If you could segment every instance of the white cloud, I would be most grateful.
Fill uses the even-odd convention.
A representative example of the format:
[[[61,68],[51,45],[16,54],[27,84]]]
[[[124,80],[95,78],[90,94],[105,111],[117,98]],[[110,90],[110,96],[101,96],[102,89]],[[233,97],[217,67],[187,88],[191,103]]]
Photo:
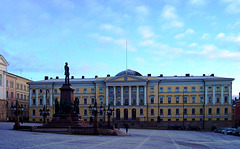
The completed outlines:
[[[193,34],[194,32],[194,30],[192,29],[188,29],[183,33],[181,33],[175,36],[174,38],[177,39],[183,38],[185,35],[189,34]]]
[[[122,34],[123,30],[120,28],[114,26],[110,24],[105,24],[101,25],[100,29],[101,28],[108,31],[112,32],[116,34]]]
[[[205,34],[204,33],[200,39],[206,39],[210,36],[206,33]]]
[[[240,0],[223,0],[223,2],[228,3],[227,7],[225,9],[226,12],[232,14],[236,14],[240,13],[240,8],[239,10],[240,6]]]
[[[153,36],[154,34],[150,29],[150,27],[146,26],[142,26],[138,28],[139,33],[144,37],[142,38],[149,38]]]
[[[206,1],[204,0],[190,0],[190,4],[198,6],[202,6],[206,4]]]
[[[195,47],[199,44],[195,43],[193,43],[188,46],[190,47]]]
[[[136,57],[133,59],[141,65],[147,65],[147,64],[144,58],[140,57]]]
[[[162,16],[167,19],[173,19],[177,18],[177,16],[176,12],[175,7],[168,5],[166,5],[163,9]]]
[[[135,8],[136,12],[141,15],[148,15],[149,11],[148,11],[147,7],[143,6],[139,6]]]
[[[223,33],[219,33],[216,37],[217,39],[221,39],[225,37],[225,34]]]
[[[152,40],[145,40],[139,43],[141,46],[147,46],[155,44],[154,43],[154,41]]]
[[[113,38],[112,37],[100,36],[99,39],[100,41],[105,42],[109,42],[113,41]]]
[[[178,27],[179,28],[184,26],[184,23],[183,22],[174,20],[175,21],[171,21],[169,25],[172,27]]]

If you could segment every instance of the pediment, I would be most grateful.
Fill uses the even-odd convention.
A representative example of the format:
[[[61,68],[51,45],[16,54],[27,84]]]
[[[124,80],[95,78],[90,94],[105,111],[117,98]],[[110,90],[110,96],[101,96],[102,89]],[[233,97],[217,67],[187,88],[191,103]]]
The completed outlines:
[[[107,82],[128,82],[126,81],[134,82],[137,81],[135,82],[140,81],[142,81],[140,82],[145,81],[147,80],[143,77],[138,77],[126,75],[123,76],[114,77],[112,78],[107,80]]]
[[[7,66],[9,65],[5,58],[1,55],[0,56],[0,65]]]

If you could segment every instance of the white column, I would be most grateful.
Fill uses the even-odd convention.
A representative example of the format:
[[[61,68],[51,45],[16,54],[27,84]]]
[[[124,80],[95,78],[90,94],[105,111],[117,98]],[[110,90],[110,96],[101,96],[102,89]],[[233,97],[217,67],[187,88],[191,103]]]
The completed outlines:
[[[116,91],[116,86],[114,86],[114,107],[116,104],[116,92],[115,89]]]
[[[3,71],[2,81],[3,87],[3,99],[6,100],[7,100],[7,98],[6,91],[7,93],[6,84],[6,73],[7,72]]]
[[[52,106],[52,93],[53,91],[51,87],[50,92],[50,106]]]
[[[136,100],[136,104],[139,105],[139,86],[137,86],[137,93]]]
[[[31,108],[32,104],[32,89],[29,88],[29,105]]]
[[[207,93],[207,86],[205,84],[205,105],[209,104],[208,103],[208,99],[207,96],[208,98]]]
[[[146,105],[147,99],[147,95],[146,86],[144,86],[144,105]]]
[[[44,91],[43,98],[43,105],[46,105],[46,93],[47,95],[46,89],[42,90]]]
[[[131,86],[129,86],[129,105],[131,105]]]
[[[121,105],[123,105],[123,86],[121,86]]]
[[[223,85],[221,85],[221,104],[225,104],[224,103],[223,90]]]
[[[38,89],[34,90],[36,91],[36,106],[38,106]]]
[[[108,105],[108,86],[106,86],[106,105]]]
[[[215,85],[213,85],[213,105],[215,105]]]
[[[233,83],[229,84],[229,104],[231,104],[232,98],[232,84]]]

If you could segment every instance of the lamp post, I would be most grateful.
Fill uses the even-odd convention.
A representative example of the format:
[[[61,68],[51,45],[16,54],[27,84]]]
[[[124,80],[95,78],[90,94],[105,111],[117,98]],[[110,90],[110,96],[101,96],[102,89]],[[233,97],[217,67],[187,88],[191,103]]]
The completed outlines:
[[[94,132],[97,136],[98,132],[98,126],[99,128],[98,123],[98,113],[102,113],[103,107],[102,109],[102,104],[100,107],[98,112],[97,102],[95,100],[93,108],[90,104],[89,109],[89,110],[92,115],[94,115],[94,120],[93,124],[94,128]]]
[[[18,104],[18,100],[16,100],[16,105],[14,106],[12,105],[10,109],[12,111],[14,111],[15,117],[15,124],[13,128],[14,129],[18,129],[20,127],[19,118],[19,117],[23,110],[23,106],[20,107],[19,102]]]
[[[107,114],[108,116],[108,128],[110,128],[110,117],[113,115],[114,111],[113,113],[114,109],[115,108],[111,109],[110,106],[110,104],[108,104]]]
[[[39,110],[41,116],[43,116],[43,123],[46,124],[46,118],[50,113],[50,111],[47,107],[47,103],[45,107],[45,105],[42,107],[44,108]]]

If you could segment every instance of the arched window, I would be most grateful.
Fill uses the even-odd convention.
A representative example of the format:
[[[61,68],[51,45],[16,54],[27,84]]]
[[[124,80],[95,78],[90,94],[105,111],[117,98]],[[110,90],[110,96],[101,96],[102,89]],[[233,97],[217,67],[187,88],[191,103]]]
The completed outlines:
[[[168,115],[171,115],[171,109],[168,109]]]
[[[203,108],[201,108],[200,111],[200,115],[203,115]]]
[[[192,115],[195,115],[195,109],[193,107],[192,111]]]
[[[187,109],[185,107],[184,111],[184,115],[187,115]]]
[[[86,117],[87,113],[87,109],[84,110],[84,114]]]
[[[224,114],[228,114],[228,108],[225,108],[224,110]]]
[[[179,109],[176,109],[176,115],[179,115]]]
[[[163,109],[160,109],[160,115],[163,115]]]
[[[212,109],[210,107],[208,110],[208,114],[211,115],[212,113]]]
[[[217,114],[220,114],[220,108],[217,108],[216,111]]]
[[[143,115],[143,109],[140,109],[140,115]]]
[[[0,74],[0,86],[2,86],[2,74]]]
[[[154,115],[154,109],[151,109],[151,115]]]

